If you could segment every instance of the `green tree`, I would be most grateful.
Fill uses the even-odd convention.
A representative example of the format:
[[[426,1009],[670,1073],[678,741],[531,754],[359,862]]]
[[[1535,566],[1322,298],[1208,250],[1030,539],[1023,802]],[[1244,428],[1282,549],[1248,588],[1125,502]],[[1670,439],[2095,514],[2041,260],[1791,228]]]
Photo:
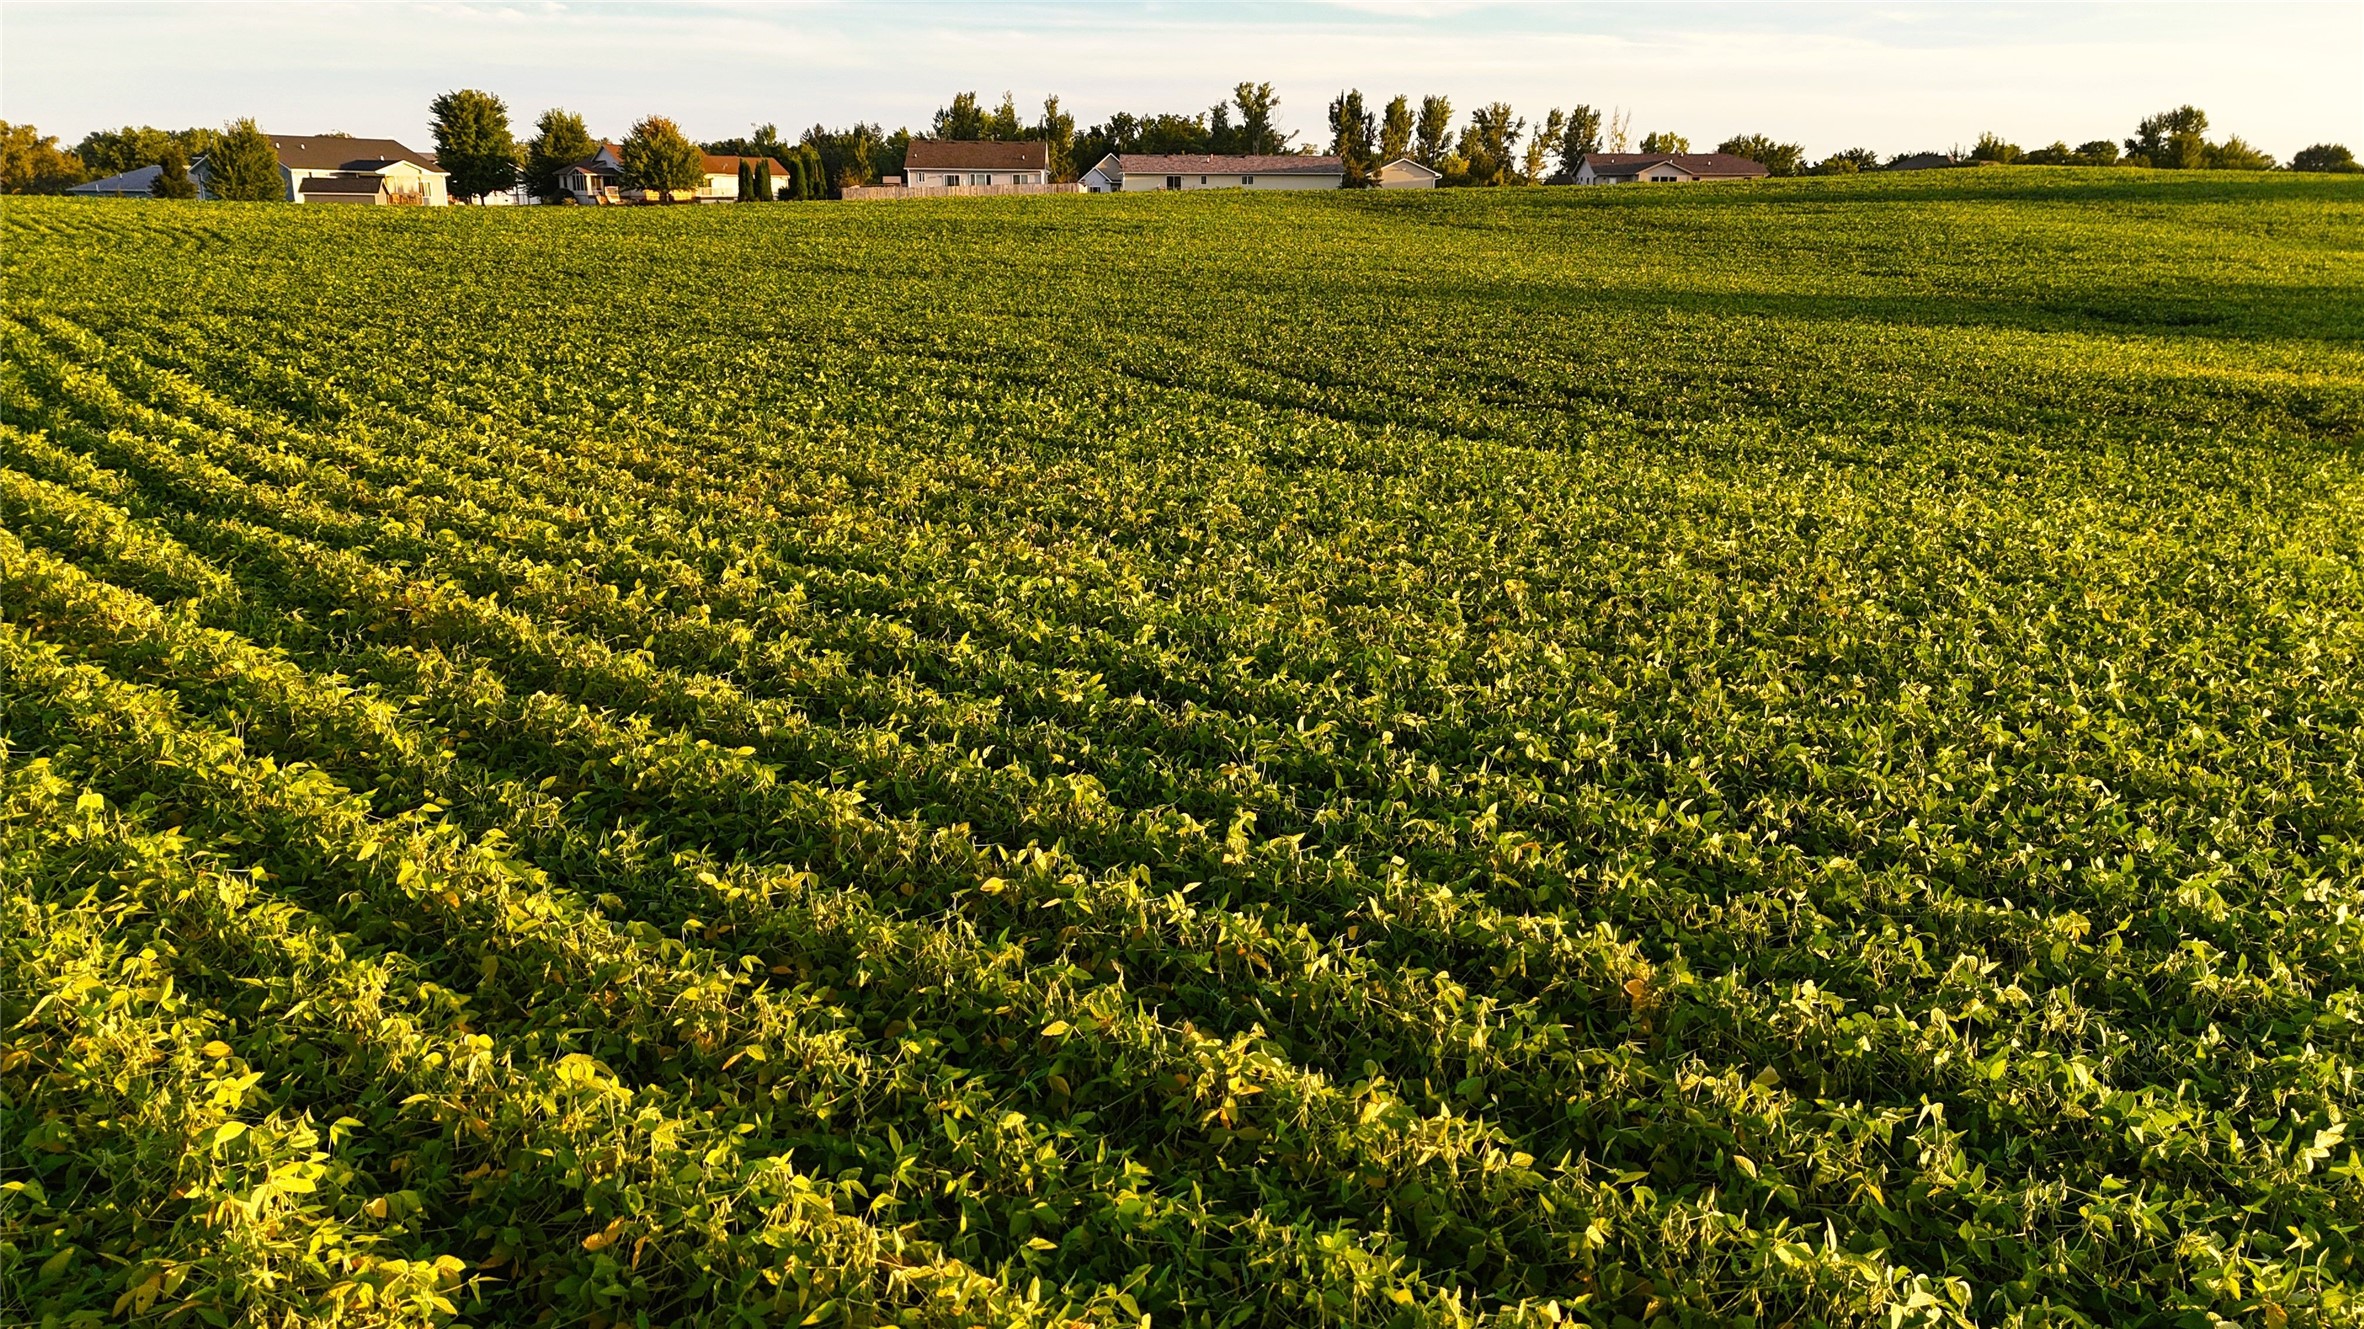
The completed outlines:
[[[1329,106],[1329,121],[1332,132],[1330,153],[1341,158],[1345,169],[1345,186],[1351,188],[1368,187],[1376,165],[1376,129],[1374,117],[1369,113],[1359,90],[1348,90],[1339,94]]]
[[[2018,145],[2009,142],[1988,131],[1981,134],[1970,154],[1971,161],[2006,165],[2018,163],[2024,155],[2023,151]]]
[[[2079,145],[2075,152],[2077,164],[2095,166],[2107,166],[2116,164],[2121,156],[2118,144],[2109,140],[2092,140]]]
[[[753,162],[741,157],[736,165],[736,188],[735,201],[742,203],[755,202]]]
[[[628,187],[655,192],[661,200],[669,202],[674,191],[695,190],[704,180],[703,154],[669,118],[651,115],[636,123],[619,148],[623,182]]]
[[[506,105],[501,98],[482,90],[462,89],[444,93],[431,100],[429,108],[438,164],[448,175],[447,187],[454,197],[478,202],[486,195],[510,189],[517,182],[520,151],[512,132]]]
[[[1554,179],[1564,183],[1574,180],[1585,156],[1601,151],[1602,116],[1598,110],[1588,104],[1577,104],[1568,114],[1559,140],[1554,149],[1557,156],[1557,171]]]
[[[1771,176],[1784,177],[1798,175],[1804,167],[1804,150],[1800,144],[1779,142],[1767,135],[1749,134],[1730,137],[1718,145],[1717,151],[1740,156],[1764,165]]]
[[[525,147],[523,176],[530,193],[546,202],[555,202],[567,196],[559,183],[559,176],[566,167],[585,161],[597,152],[600,146],[590,135],[582,116],[560,108],[551,108],[542,113],[536,123],[537,134]]]
[[[1415,133],[1415,156],[1423,164],[1435,169],[1450,146],[1454,110],[1448,98],[1441,95],[1427,95],[1422,98]]]
[[[1566,112],[1554,107],[1530,138],[1524,151],[1521,175],[1522,182],[1528,184],[1542,184],[1549,176],[1548,162],[1551,155],[1560,149],[1567,122]]]
[[[1074,158],[1075,128],[1073,116],[1063,111],[1058,96],[1052,95],[1045,98],[1035,136],[1046,144],[1047,179],[1053,182],[1071,182],[1078,174]]]
[[[198,197],[198,188],[190,175],[188,158],[177,144],[170,144],[164,150],[163,160],[158,163],[159,173],[151,184],[151,196],[161,199],[188,200]]]
[[[1499,186],[1516,182],[1517,148],[1525,129],[1525,120],[1515,116],[1509,104],[1497,102],[1476,109],[1460,137],[1459,154],[1466,164],[1468,184],[1479,186]]]
[[[1690,146],[1686,136],[1670,132],[1652,132],[1643,137],[1639,149],[1643,153],[1687,154]]]
[[[33,125],[0,122],[0,194],[57,193],[84,180],[86,173],[81,158],[60,149],[56,137],[41,135]]]
[[[1816,175],[1843,175],[1878,169],[1880,165],[1880,157],[1874,150],[1859,147],[1844,150],[1832,154],[1813,166],[1809,173]]]
[[[1252,84],[1242,81],[1235,87],[1233,100],[1241,115],[1239,131],[1241,151],[1251,154],[1272,154],[1287,151],[1289,135],[1278,132],[1273,123],[1273,114],[1281,103],[1270,82]]]
[[[2186,105],[2139,121],[2136,137],[2125,140],[2125,153],[2138,164],[2165,169],[2195,169],[2205,166],[2208,146],[2204,137],[2208,122],[2206,114],[2196,107]]]
[[[2294,155],[2289,164],[2289,169],[2296,172],[2325,173],[2353,173],[2363,170],[2349,149],[2343,145],[2331,143],[2320,143],[2302,149]]]
[[[216,200],[260,202],[287,201],[290,190],[272,141],[261,132],[252,118],[242,118],[227,124],[203,162],[203,182],[206,195]]]
[[[933,119],[931,136],[939,140],[974,141],[985,137],[985,117],[974,91],[955,93],[950,105],[939,109]]]
[[[771,202],[776,200],[777,194],[772,159],[766,158],[758,162],[753,175],[757,201]]]
[[[1021,122],[1012,94],[1005,91],[1004,97],[991,115],[986,117],[983,128],[983,138],[996,141],[1017,141],[1028,136]]]
[[[2210,145],[2205,156],[2205,164],[2209,169],[2247,171],[2272,170],[2277,164],[2272,156],[2250,144],[2237,135],[2232,135],[2222,142]]]
[[[177,134],[150,126],[126,126],[118,130],[102,130],[89,132],[72,151],[94,176],[114,175],[162,163],[167,152],[179,148],[185,160],[193,149],[183,138],[191,130]],[[211,131],[194,131],[204,135],[205,141],[194,148],[197,153],[210,146]]]
[[[1408,97],[1399,94],[1387,103],[1380,123],[1378,156],[1382,164],[1408,156],[1413,148],[1414,120]]]

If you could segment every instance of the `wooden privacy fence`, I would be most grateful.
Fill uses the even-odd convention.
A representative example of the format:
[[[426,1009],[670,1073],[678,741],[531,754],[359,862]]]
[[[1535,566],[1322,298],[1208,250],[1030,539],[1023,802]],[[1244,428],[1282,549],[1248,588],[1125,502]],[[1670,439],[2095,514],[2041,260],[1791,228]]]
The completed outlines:
[[[1059,194],[1069,194],[1085,192],[1080,183],[1043,184],[970,186],[866,186],[845,188],[841,194],[846,201],[871,201],[918,198]]]

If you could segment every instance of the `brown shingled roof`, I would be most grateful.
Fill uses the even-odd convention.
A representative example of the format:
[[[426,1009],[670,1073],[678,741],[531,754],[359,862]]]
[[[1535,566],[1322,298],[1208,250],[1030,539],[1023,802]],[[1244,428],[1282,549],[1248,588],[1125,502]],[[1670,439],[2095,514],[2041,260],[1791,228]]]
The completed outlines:
[[[394,161],[404,161],[431,171],[441,170],[430,156],[417,152],[394,140],[319,136],[292,136],[270,135],[270,139],[283,167],[300,170],[336,170],[375,171]]]
[[[307,195],[361,195],[374,196],[386,187],[386,179],[375,175],[312,177],[301,182],[301,192]]]
[[[911,139],[903,161],[907,171],[946,170],[980,170],[1042,171],[1047,169],[1047,145],[1040,141],[982,141]]]

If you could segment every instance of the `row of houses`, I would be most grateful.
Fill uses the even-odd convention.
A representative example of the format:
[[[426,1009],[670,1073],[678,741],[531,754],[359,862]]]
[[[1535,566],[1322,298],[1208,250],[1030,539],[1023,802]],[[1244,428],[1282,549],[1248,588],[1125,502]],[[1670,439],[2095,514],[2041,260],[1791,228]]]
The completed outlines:
[[[880,185],[846,191],[850,199],[981,193],[1186,191],[1208,189],[1279,190],[1333,189],[1343,187],[1348,172],[1341,157],[1288,154],[1248,155],[1109,153],[1074,184],[1050,180],[1047,144],[1039,142],[916,140],[908,144],[903,175],[887,177]],[[439,206],[449,204],[448,177],[431,153],[419,153],[394,140],[327,136],[271,136],[290,202]],[[1730,154],[1597,153],[1584,156],[1574,179],[1578,184],[1683,183],[1763,177],[1765,166]],[[624,187],[620,147],[612,142],[560,172],[559,185],[575,203],[593,205],[647,201],[645,193]],[[763,159],[706,154],[703,185],[674,194],[670,202],[736,201],[742,169]],[[150,166],[73,187],[69,193],[102,196],[149,196],[160,168]],[[1411,158],[1397,158],[1379,167],[1375,183],[1382,189],[1434,188],[1441,174]],[[205,162],[200,158],[191,172],[202,183]],[[521,193],[500,201],[527,202]]]
[[[1291,154],[1247,155],[1110,153],[1082,174],[1081,192],[1182,191],[1201,189],[1303,190],[1341,188],[1348,174],[1342,157]],[[878,188],[861,191],[865,197],[888,197],[976,187],[1061,187],[1048,185],[1046,144],[1038,142],[981,142],[914,140],[908,149],[904,176],[887,178]],[[1727,153],[1594,153],[1583,157],[1574,181],[1582,185],[1641,182],[1683,183],[1760,178],[1769,174],[1765,165]],[[1382,189],[1435,188],[1442,174],[1410,157],[1399,157],[1380,166],[1374,183]]]

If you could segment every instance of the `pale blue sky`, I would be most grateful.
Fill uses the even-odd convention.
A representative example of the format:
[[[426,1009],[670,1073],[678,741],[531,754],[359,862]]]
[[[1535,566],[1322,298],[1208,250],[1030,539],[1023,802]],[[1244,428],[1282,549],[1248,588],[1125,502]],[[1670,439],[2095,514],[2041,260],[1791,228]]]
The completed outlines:
[[[1054,91],[1083,124],[1114,110],[1200,110],[1242,78],[1276,83],[1284,126],[1316,138],[1328,98],[1351,85],[1372,96],[1445,92],[1461,110],[1498,98],[1531,116],[1578,101],[1630,109],[1634,130],[1671,129],[1701,144],[1748,130],[1802,141],[1814,155],[1857,144],[1891,152],[1965,144],[1989,129],[2026,144],[2125,137],[2142,114],[2189,101],[2205,108],[2218,132],[2236,132],[2279,156],[2326,138],[2364,149],[2364,4],[1550,4],[1418,2],[1077,4],[815,3],[775,4],[0,4],[0,116],[74,141],[90,128],[142,122],[174,127],[254,114],[272,133],[343,131],[427,143],[425,102],[447,87],[478,86],[503,94],[520,126],[551,104],[585,112],[595,133],[616,134],[645,112],[670,113],[697,137],[726,137],[768,120],[786,129],[861,119],[920,128],[953,91],[1014,92],[1029,113]]]

